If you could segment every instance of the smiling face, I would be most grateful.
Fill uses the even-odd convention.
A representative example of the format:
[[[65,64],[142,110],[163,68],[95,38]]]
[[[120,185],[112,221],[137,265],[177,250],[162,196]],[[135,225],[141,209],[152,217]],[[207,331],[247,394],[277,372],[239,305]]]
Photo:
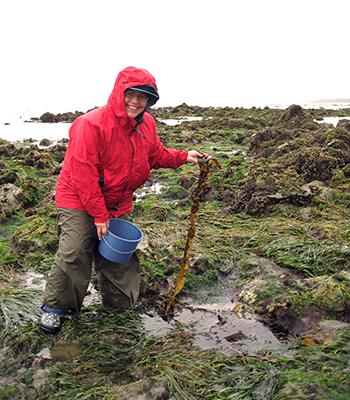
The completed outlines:
[[[147,104],[148,97],[145,93],[130,89],[127,89],[124,94],[125,104],[126,111],[128,116],[131,118],[135,118],[144,111]]]

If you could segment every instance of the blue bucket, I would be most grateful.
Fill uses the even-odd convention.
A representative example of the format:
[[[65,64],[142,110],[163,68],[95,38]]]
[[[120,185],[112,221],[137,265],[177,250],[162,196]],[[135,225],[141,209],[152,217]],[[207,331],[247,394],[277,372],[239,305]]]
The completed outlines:
[[[132,223],[122,219],[109,219],[109,227],[107,230],[107,238],[105,238],[103,234],[99,246],[99,251],[102,256],[110,261],[117,263],[124,263],[129,261],[138,244],[142,239],[143,235],[140,229]]]

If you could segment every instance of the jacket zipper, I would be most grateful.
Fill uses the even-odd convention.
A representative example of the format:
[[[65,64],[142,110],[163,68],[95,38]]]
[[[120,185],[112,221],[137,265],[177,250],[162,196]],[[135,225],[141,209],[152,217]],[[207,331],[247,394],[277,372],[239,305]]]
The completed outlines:
[[[132,145],[133,151],[132,155],[130,168],[129,175],[130,176],[133,169],[134,158],[135,152],[135,148],[134,144],[131,139],[132,135],[133,136],[135,132],[136,134],[137,129],[135,127],[135,131],[130,135],[129,139]],[[130,184],[128,184],[125,188],[123,192],[122,198],[123,197]]]

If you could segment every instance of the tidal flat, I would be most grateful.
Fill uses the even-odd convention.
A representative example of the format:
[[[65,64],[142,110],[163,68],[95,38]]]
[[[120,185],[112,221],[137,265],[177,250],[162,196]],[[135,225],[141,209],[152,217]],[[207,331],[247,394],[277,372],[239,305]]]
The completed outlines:
[[[195,107],[184,104],[177,107],[157,108],[151,111],[157,123],[158,134],[165,146],[183,150],[196,149],[217,158],[221,169],[212,168],[196,214],[196,232],[189,255],[184,287],[176,297],[175,308],[171,316],[164,314],[166,304],[172,293],[181,264],[190,223],[190,215],[200,173],[198,165],[186,164],[178,169],[153,171],[147,184],[136,193],[133,214],[135,224],[142,230],[144,237],[137,250],[141,265],[142,281],[139,302],[135,310],[118,313],[100,303],[97,278],[93,274],[81,314],[66,319],[60,332],[55,335],[43,334],[38,325],[44,285],[57,249],[56,218],[54,191],[68,141],[16,144],[0,139],[0,263],[0,399],[116,399],[120,400],[189,399],[349,399],[350,392],[350,109],[305,109],[295,104],[285,109]],[[41,123],[59,121],[61,117],[46,114]],[[336,125],[321,122],[328,117],[340,118]],[[166,120],[185,121],[173,125],[165,124]]]

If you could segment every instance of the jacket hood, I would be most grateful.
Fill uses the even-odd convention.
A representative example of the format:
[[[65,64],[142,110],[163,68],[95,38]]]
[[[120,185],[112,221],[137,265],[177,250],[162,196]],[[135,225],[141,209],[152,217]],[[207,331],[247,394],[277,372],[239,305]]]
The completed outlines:
[[[147,70],[130,66],[122,70],[118,75],[112,92],[107,103],[117,117],[127,117],[125,106],[124,91],[132,87],[139,90],[146,87],[151,93],[146,109],[154,105],[159,98],[158,92],[155,79]]]

